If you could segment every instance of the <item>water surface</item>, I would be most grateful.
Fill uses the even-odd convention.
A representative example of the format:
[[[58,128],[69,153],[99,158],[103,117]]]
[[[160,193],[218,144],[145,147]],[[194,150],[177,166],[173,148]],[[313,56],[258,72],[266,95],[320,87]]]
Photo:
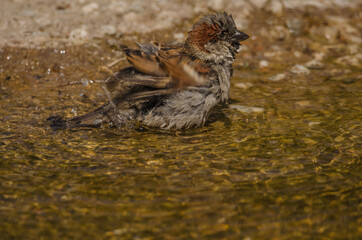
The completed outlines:
[[[89,44],[59,49],[36,50],[5,47],[1,49],[0,70],[0,230],[3,239],[22,239],[26,236],[35,239],[271,239],[356,239],[362,235],[361,196],[361,67],[337,64],[334,59],[345,55],[348,46],[325,51],[328,57],[322,60],[323,67],[311,68],[309,74],[293,74],[289,68],[303,60],[312,60],[311,54],[295,47],[291,41],[278,43],[282,46],[294,46],[281,52],[278,57],[269,59],[267,67],[260,67],[261,56],[260,41],[252,39],[238,56],[233,79],[230,104],[235,107],[219,106],[205,126],[194,130],[162,132],[155,130],[142,132],[131,129],[118,129],[105,126],[99,129],[80,129],[52,131],[45,118],[54,115],[70,117],[84,113],[96,108],[107,99],[97,80],[105,79],[98,69],[119,57],[119,53],[108,46]],[[283,80],[271,81],[272,77],[281,73],[286,74]],[[303,54],[297,58],[293,53],[295,49]],[[128,64],[122,61],[114,70]],[[239,110],[251,106],[247,112]]]

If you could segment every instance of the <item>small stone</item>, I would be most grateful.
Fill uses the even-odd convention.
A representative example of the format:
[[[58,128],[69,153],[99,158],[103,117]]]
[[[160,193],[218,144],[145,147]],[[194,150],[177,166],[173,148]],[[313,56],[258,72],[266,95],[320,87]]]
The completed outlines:
[[[269,77],[268,80],[273,81],[280,81],[284,79],[285,79],[286,75],[284,73],[280,73]]]
[[[281,55],[277,52],[265,52],[263,53],[264,57],[268,58],[272,58],[276,56],[277,55]]]
[[[51,25],[52,24],[51,19],[50,17],[46,16],[41,16],[43,17],[36,18],[35,21],[38,25],[40,27],[44,28]]]
[[[246,114],[253,113],[260,113],[264,111],[264,108],[258,107],[251,107],[238,105],[232,104],[233,105],[229,105],[229,108],[238,110],[244,113],[248,113]]]
[[[130,22],[134,21],[138,21],[139,17],[137,14],[138,13],[132,12],[130,12],[126,14],[123,16],[123,19],[126,21],[130,21]]]
[[[314,140],[309,138],[302,138],[302,139],[304,143],[312,145],[317,144],[317,141]]]
[[[298,51],[294,51],[294,53],[293,53],[296,58],[300,58],[302,55],[302,53]]]
[[[298,35],[300,34],[303,24],[302,25],[302,20],[297,18],[289,18],[291,19],[287,19],[286,23],[288,28],[290,32],[290,33]]]
[[[313,59],[315,60],[312,60],[306,63],[305,65],[307,68],[314,69],[320,69],[324,68],[324,66],[320,61]]]
[[[82,11],[84,14],[88,14],[99,8],[99,7],[98,3],[92,2],[94,3],[90,3],[84,6],[83,5]]]
[[[82,39],[86,39],[88,35],[88,33],[85,29],[81,28],[77,29],[75,29],[70,32],[69,37],[71,39],[76,39],[80,40]]]
[[[345,140],[343,136],[337,136],[334,140],[337,142],[341,142]]]
[[[110,25],[103,25],[100,30],[103,35],[114,35],[116,32],[116,28],[114,26]]]
[[[312,121],[313,122],[309,122],[308,125],[311,127],[315,125],[318,125],[322,123],[320,122],[316,122],[318,121],[314,122]]]
[[[304,66],[302,65],[296,64],[298,65],[293,66],[290,70],[292,73],[300,75],[304,74],[306,75],[310,74],[310,70]]]
[[[350,54],[355,54],[359,52],[359,46],[355,44],[350,44],[352,45],[348,45],[348,50]]]
[[[329,40],[332,41],[336,40],[336,39],[338,36],[338,29],[337,29],[334,27],[324,27],[324,28],[320,30],[323,34],[324,37]]]
[[[299,101],[295,103],[297,104],[295,105],[299,105],[298,106],[303,108],[304,107],[308,107],[312,105],[313,104],[309,101]]]
[[[113,234],[116,235],[121,235],[127,232],[128,230],[125,228],[121,228],[113,230]]]
[[[239,88],[246,89],[247,89],[253,86],[253,84],[249,82],[244,82],[246,83],[236,83],[235,86]]]
[[[314,60],[315,60],[319,61],[324,59],[325,55],[326,54],[322,52],[318,52],[313,54],[314,58]]]
[[[358,54],[354,56],[349,55],[338,58],[335,61],[336,63],[348,66],[359,66],[362,58],[362,54]]]
[[[281,2],[282,1],[271,1],[270,6],[270,10],[275,14],[281,14],[283,11],[283,6]]]
[[[346,38],[351,42],[357,44],[362,44],[362,38],[351,34],[349,35],[347,35]]]
[[[262,60],[261,62],[260,60],[259,67],[260,68],[264,68],[268,66],[269,65],[268,61],[264,60]]]

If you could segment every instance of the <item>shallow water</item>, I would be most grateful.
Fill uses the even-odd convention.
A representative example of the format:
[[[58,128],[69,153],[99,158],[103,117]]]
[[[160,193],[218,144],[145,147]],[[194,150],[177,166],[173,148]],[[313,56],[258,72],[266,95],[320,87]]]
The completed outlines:
[[[36,50],[2,47],[0,63],[0,157],[0,231],[3,239],[21,239],[25,236],[36,239],[216,239],[356,239],[362,234],[361,201],[361,67],[336,65],[329,58],[323,61],[324,67],[311,70],[309,75],[293,75],[287,71],[297,61],[286,51],[279,60],[270,61],[268,68],[258,68],[258,57],[250,52],[259,45],[250,41],[248,50],[241,52],[235,65],[230,104],[235,107],[219,106],[205,127],[187,131],[160,132],[156,130],[143,132],[127,129],[108,128],[52,131],[45,119],[51,115],[74,116],[94,109],[107,99],[97,80],[105,78],[97,69],[118,57],[117,52],[108,47],[89,44],[59,49]],[[287,74],[284,80],[270,81],[270,77],[282,72]],[[236,108],[245,107],[259,107],[246,114]],[[240,87],[240,83],[250,83],[245,87]],[[123,61],[118,67],[127,66]]]

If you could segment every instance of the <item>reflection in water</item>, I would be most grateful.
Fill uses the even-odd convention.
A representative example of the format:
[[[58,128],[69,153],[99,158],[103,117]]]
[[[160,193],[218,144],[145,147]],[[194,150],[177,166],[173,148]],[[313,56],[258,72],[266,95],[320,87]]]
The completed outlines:
[[[278,239],[297,238],[301,236],[335,238],[342,236],[355,240],[361,224],[360,207],[361,170],[360,163],[360,94],[361,84],[360,65],[344,65],[342,57],[349,56],[351,45],[330,45],[322,49],[318,38],[312,45],[304,35],[278,42],[254,39],[240,54],[232,82],[231,107],[222,106],[212,115],[209,123],[202,128],[181,132],[138,131],[127,129],[108,128],[52,131],[45,120],[50,115],[75,116],[96,108],[106,97],[97,80],[104,79],[97,69],[114,59],[114,52],[107,46],[100,48],[85,46],[53,50],[38,50],[3,48],[1,53],[0,94],[0,158],[0,230],[5,239],[20,238],[25,234],[44,238],[113,238],[128,239],[149,237],[190,239],[195,238],[256,239],[274,237]],[[323,65],[302,65],[314,59]],[[289,69],[298,64],[302,64],[295,73]],[[80,81],[88,84],[59,85]],[[269,64],[260,64],[260,57]]]

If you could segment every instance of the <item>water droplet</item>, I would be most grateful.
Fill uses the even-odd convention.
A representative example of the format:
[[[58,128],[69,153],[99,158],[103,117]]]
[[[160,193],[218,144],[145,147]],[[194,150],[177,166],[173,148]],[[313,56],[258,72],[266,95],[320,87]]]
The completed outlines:
[[[71,111],[76,117],[77,115],[77,111],[74,107]]]
[[[83,78],[82,77],[81,82],[84,86],[86,86],[90,83],[89,82],[87,79]]]

